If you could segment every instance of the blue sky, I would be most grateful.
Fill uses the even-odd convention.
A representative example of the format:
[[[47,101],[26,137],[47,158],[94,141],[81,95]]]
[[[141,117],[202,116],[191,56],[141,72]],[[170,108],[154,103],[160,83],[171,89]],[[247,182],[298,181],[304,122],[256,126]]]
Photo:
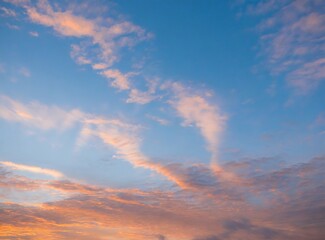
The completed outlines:
[[[210,0],[198,1],[51,1],[7,0],[0,3],[1,16],[0,65],[0,170],[1,176],[0,193],[1,207],[13,213],[5,218],[1,237],[12,239],[18,236],[34,239],[89,239],[92,235],[99,239],[176,239],[180,240],[257,239],[321,239],[324,233],[319,227],[324,223],[323,218],[315,216],[315,209],[322,209],[324,178],[325,111],[324,106],[325,52],[325,10],[321,1],[214,1]],[[23,216],[28,210],[34,220],[16,220],[17,224],[11,221],[17,214]],[[37,219],[40,214],[48,226],[48,231],[43,229]],[[305,232],[297,228],[299,224],[311,225]],[[56,220],[57,227],[51,226],[49,216]],[[299,204],[303,214],[293,213]],[[76,206],[81,215],[74,214],[72,206]],[[219,217],[208,216],[209,212],[220,213]],[[284,204],[290,205],[287,210],[279,208]],[[302,200],[305,194],[310,194],[309,200]],[[196,230],[186,230],[187,226],[195,226]],[[271,216],[273,211],[277,211],[277,217]],[[205,218],[201,224],[196,223],[201,218]],[[278,225],[285,220],[286,226]]]

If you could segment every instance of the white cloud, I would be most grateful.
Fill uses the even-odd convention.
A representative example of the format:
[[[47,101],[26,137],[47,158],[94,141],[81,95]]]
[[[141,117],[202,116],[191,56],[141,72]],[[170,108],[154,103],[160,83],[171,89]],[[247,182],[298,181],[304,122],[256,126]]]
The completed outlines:
[[[149,114],[145,115],[150,119],[156,122],[157,122],[162,125],[166,125],[165,126],[170,124],[170,122],[168,120],[161,118],[160,117]]]
[[[17,14],[14,10],[4,7],[0,7],[0,9],[2,12],[1,16],[2,15],[3,16],[12,17],[16,17],[17,15]]]
[[[23,67],[19,69],[19,72],[22,76],[26,77],[30,77],[31,75],[30,70],[28,69],[29,68]]]
[[[6,24],[8,28],[15,30],[19,30],[21,28],[17,25],[8,23]]]
[[[7,72],[6,71],[4,64],[0,63],[0,74],[3,73]]]
[[[39,35],[39,33],[35,31],[30,31],[29,34],[33,37],[38,37]]]

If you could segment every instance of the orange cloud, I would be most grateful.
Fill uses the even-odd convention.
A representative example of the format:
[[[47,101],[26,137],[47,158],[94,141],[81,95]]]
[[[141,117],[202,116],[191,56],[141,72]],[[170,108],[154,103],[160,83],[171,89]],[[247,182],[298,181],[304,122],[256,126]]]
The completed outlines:
[[[1,164],[11,169],[15,170],[33,172],[31,173],[36,173],[48,175],[57,178],[61,178],[65,176],[60,172],[55,170],[50,169],[42,168],[36,166],[32,166],[20,164],[12,163],[14,162],[4,161],[0,161],[0,165]]]
[[[223,182],[215,188],[215,197],[211,198],[201,192],[168,191],[129,189],[115,189],[99,187],[68,181],[49,181],[47,187],[74,194],[64,199],[31,206],[6,202],[0,203],[0,237],[6,238],[57,239],[87,239],[91,238],[104,239],[108,236],[112,239],[138,240],[143,239],[197,240],[226,239],[233,240],[241,238],[256,240],[264,239],[283,240],[293,239],[298,240],[310,239],[315,240],[321,240],[324,233],[322,226],[324,199],[323,189],[324,179],[324,158],[316,158],[306,163],[268,172],[254,172],[254,165],[257,160],[248,161],[243,165],[231,164],[227,167],[253,171],[246,176],[250,178],[250,185],[237,187],[231,186],[232,191],[248,194],[243,198],[223,198],[228,191]],[[278,195],[273,196],[274,202],[260,202],[256,200],[263,196],[263,192],[269,194],[270,189],[285,193],[285,198]],[[296,183],[300,188],[293,191],[286,187]],[[201,171],[202,175],[192,175],[201,179],[206,176],[207,172]],[[269,160],[262,159],[259,162],[260,167]],[[287,184],[283,185],[284,179]]]
[[[52,7],[48,1],[44,0],[34,4],[30,2],[12,2],[15,4],[22,6],[25,10],[30,20],[36,23],[50,27],[51,27],[58,33],[64,36],[83,38],[88,38],[90,41],[87,47],[85,47],[74,45],[72,55],[79,64],[91,64],[94,69],[101,69],[109,67],[118,60],[118,50],[126,46],[130,47],[134,45],[138,42],[150,38],[150,34],[146,33],[141,27],[137,26],[130,22],[112,19],[88,18],[79,15],[75,13],[73,8],[69,8],[64,11],[56,7]],[[101,50],[91,57],[93,47],[97,47]]]
[[[64,12],[55,12],[50,5],[45,1],[41,1],[37,8],[26,6],[27,13],[30,19],[35,22],[44,25],[52,27],[59,33],[63,35],[80,37],[83,36],[90,36],[94,34],[95,30],[95,23],[82,17],[76,16],[72,14],[72,13],[68,11]]]

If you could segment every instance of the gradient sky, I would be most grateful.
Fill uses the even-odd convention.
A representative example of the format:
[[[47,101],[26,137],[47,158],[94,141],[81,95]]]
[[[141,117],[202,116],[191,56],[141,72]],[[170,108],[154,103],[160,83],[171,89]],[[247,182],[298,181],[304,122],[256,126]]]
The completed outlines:
[[[276,0],[254,1],[179,0],[59,1],[1,0],[0,8],[0,239],[98,239],[121,240],[261,240],[321,240],[325,237],[325,0]]]

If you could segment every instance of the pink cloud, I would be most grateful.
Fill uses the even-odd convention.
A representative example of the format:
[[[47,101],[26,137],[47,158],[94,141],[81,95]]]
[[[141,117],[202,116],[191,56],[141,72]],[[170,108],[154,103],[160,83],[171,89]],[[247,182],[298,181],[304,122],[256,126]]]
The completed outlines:
[[[178,83],[171,83],[170,86],[173,92],[175,97],[170,101],[171,105],[175,108],[179,116],[184,119],[183,124],[185,126],[191,126],[192,124],[199,129],[207,144],[207,149],[211,152],[212,156],[212,161],[216,162],[217,158],[217,151],[222,131],[224,130],[226,118],[221,112],[219,108],[216,104],[211,103],[206,95],[200,94],[190,90],[186,89],[186,87]]]
[[[120,90],[126,90],[130,88],[130,85],[128,79],[131,74],[133,73],[123,74],[118,70],[116,69],[110,69],[102,72],[102,76],[103,75],[108,78],[113,80],[111,83],[112,86]]]
[[[261,51],[264,55],[269,69],[272,73],[277,74],[282,73],[285,77],[289,86],[296,90],[296,93],[305,94],[310,92],[318,87],[324,79],[323,69],[321,61],[321,57],[325,50],[325,28],[323,23],[325,20],[325,14],[321,11],[322,7],[322,2],[317,0],[305,1],[289,1],[270,0],[260,2],[256,4],[251,4],[248,11],[249,14],[261,15],[265,16],[259,25],[258,30],[261,34]]]
[[[246,175],[250,180],[250,184],[243,188],[235,185],[230,188],[233,192],[239,192],[244,198],[230,198],[223,182],[215,190],[215,197],[211,198],[207,195],[200,192],[190,192],[165,190],[161,191],[157,190],[143,191],[139,189],[115,189],[82,184],[75,182],[54,180],[43,183],[45,187],[69,193],[65,198],[33,205],[19,204],[8,202],[1,203],[0,221],[1,225],[0,236],[5,238],[20,237],[24,238],[33,237],[36,231],[38,237],[50,239],[93,238],[100,239],[104,236],[108,236],[126,240],[155,239],[190,239],[197,240],[234,239],[245,238],[255,240],[265,239],[282,240],[292,239],[299,240],[309,239],[320,240],[324,233],[322,226],[323,201],[324,159],[320,157],[298,165],[266,171],[262,171],[263,164],[267,164],[267,159],[249,161],[240,165],[232,164],[239,171],[247,169]],[[272,202],[256,200],[263,197],[265,193]],[[289,190],[291,184],[297,184],[298,188],[293,191]],[[252,171],[259,162],[259,171]],[[199,179],[207,173],[203,171]],[[16,186],[12,180],[9,184],[13,183],[12,188]],[[29,178],[25,182],[32,182]]]
[[[70,111],[66,111],[58,107],[54,106],[48,106],[41,104],[37,102],[32,102],[28,104],[24,104],[20,102],[14,100],[6,96],[0,96],[0,117],[4,119],[9,121],[20,122],[29,126],[34,127],[45,130],[54,128],[59,129],[63,129],[68,128],[72,126],[76,123],[81,121],[86,116],[80,110],[74,109]]]

